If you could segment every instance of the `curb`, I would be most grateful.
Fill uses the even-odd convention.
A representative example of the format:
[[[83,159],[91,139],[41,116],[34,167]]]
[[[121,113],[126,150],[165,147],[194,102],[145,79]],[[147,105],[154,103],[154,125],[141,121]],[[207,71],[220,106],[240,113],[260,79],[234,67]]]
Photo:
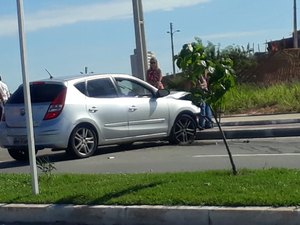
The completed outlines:
[[[220,225],[270,225],[278,224],[293,225],[299,224],[300,218],[300,209],[293,207],[282,208],[262,207],[200,207],[188,206],[190,207],[178,206],[171,207],[163,206],[108,206],[98,205],[94,206],[82,205],[51,205],[0,204],[0,221],[3,222],[15,223],[19,222],[24,223],[44,223],[88,225],[116,225],[180,225],[184,224],[191,225],[211,225],[215,224]]]
[[[227,127],[222,127],[223,133],[224,133],[226,138],[229,139],[236,139],[259,138],[282,137],[289,137],[300,136],[300,124],[297,124],[293,126],[271,127],[259,127],[255,126],[249,127],[246,129],[242,127],[235,127],[230,129]],[[212,129],[198,131],[196,135],[196,140],[205,140],[222,139],[222,136],[220,131],[219,128],[214,128]]]
[[[246,117],[237,117],[235,122],[229,120],[221,122],[221,126],[224,134],[227,139],[235,139],[258,138],[283,137],[289,137],[300,136],[300,118],[285,118],[275,119],[271,117],[267,119],[259,119],[254,116],[249,117],[245,116]],[[196,140],[206,140],[221,139],[223,138],[219,129],[215,123],[214,128],[210,129],[205,129],[197,132],[196,136]],[[229,118],[224,118],[225,120]]]
[[[287,124],[300,123],[300,119],[282,119],[278,120],[269,120],[251,121],[244,121],[226,122],[221,122],[221,126],[243,126],[260,125],[272,125],[283,124]]]

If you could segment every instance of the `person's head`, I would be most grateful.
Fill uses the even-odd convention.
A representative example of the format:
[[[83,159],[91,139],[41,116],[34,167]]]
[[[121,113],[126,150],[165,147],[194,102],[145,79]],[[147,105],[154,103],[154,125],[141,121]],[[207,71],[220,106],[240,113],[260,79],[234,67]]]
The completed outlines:
[[[151,57],[150,60],[150,68],[157,68],[158,67],[158,63],[156,58],[155,57]]]

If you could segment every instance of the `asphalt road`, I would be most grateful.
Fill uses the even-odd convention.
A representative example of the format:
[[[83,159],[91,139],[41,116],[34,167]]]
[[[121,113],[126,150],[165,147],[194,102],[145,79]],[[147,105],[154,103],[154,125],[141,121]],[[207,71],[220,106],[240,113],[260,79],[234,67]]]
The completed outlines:
[[[77,160],[69,160],[63,152],[51,152],[49,149],[38,152],[38,157],[46,157],[55,167],[54,173],[133,173],[156,172],[191,171],[223,169],[232,169],[227,151],[222,140],[212,141],[196,141],[194,144],[185,146],[175,146],[169,145],[165,142],[136,143],[131,147],[127,149],[123,149],[117,146],[102,147],[98,149],[98,153],[90,158]],[[270,138],[268,139],[255,139],[233,140],[227,140],[237,170],[243,168],[269,168],[273,167],[296,168],[300,168],[300,138]],[[17,162],[10,158],[10,157],[5,149],[0,149],[0,168],[2,173],[29,173],[30,169],[29,164]]]

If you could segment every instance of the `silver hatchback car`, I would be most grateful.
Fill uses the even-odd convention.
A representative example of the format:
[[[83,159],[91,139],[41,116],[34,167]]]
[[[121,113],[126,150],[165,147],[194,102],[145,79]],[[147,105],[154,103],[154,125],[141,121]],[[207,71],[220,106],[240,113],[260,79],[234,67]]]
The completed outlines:
[[[51,148],[55,150],[65,150],[70,155],[77,158],[85,158],[94,154],[98,146],[113,144],[126,145],[138,141],[143,141],[153,139],[167,139],[171,144],[189,143],[193,142],[195,137],[200,109],[190,101],[179,99],[186,95],[179,93],[172,94],[167,90],[159,90],[144,81],[130,75],[118,74],[98,74],[94,75],[84,75],[69,77],[48,79],[31,82],[30,87],[34,132],[36,151],[46,148]],[[23,86],[20,86],[12,95],[5,105],[5,114],[0,125],[0,145],[8,150],[10,156],[16,160],[28,160],[28,151],[26,121],[24,102]]]

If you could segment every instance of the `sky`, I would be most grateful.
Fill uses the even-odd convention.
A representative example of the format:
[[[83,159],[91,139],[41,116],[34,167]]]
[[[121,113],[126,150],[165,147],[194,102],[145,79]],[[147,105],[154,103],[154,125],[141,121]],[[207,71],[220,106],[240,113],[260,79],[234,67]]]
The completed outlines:
[[[131,74],[130,56],[136,47],[133,18],[132,0],[23,0],[24,12],[25,45],[27,76],[29,81],[32,81],[49,77],[47,70],[55,77],[78,74],[87,68],[89,73],[124,73]],[[265,42],[291,37],[294,28],[293,17],[293,0],[142,0],[144,16],[146,43],[147,50],[153,52],[158,59],[163,75],[172,74],[171,35],[167,33],[170,29],[170,23],[173,23],[173,31],[180,30],[173,35],[174,51],[177,55],[183,45],[195,41],[195,37],[200,38],[205,46],[209,41],[223,48],[233,45],[246,47],[248,43],[256,51],[265,52]],[[20,47],[18,29],[17,0],[0,0],[0,74],[12,93],[22,82]]]

